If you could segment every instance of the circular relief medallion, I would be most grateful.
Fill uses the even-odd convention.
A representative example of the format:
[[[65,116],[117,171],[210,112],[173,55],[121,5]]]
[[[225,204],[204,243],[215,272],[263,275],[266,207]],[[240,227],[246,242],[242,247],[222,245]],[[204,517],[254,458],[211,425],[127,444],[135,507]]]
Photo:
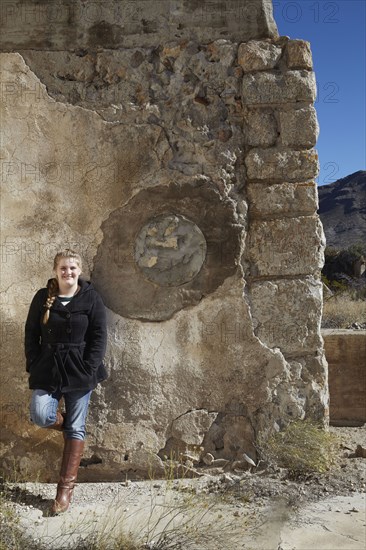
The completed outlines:
[[[202,232],[196,224],[180,215],[174,214],[166,214],[154,218],[142,227],[135,241],[135,262],[147,279],[162,286],[179,286],[192,280],[199,272],[205,260],[207,248],[206,240]]]

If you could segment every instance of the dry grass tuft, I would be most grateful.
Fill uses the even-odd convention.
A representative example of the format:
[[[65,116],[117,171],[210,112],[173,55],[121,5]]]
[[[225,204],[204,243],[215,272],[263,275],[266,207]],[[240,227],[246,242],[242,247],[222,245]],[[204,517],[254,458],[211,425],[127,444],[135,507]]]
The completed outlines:
[[[322,473],[327,471],[336,463],[339,445],[337,437],[323,428],[309,421],[305,420],[303,421],[295,421],[288,425],[284,430],[273,435],[265,442],[261,444],[261,452],[268,462],[273,463],[280,467],[288,469],[294,477],[304,474],[316,473]]]
[[[357,323],[362,324],[366,323],[366,300],[354,300],[347,294],[339,294],[327,300],[324,304],[322,326],[325,328],[349,328],[352,324]]]

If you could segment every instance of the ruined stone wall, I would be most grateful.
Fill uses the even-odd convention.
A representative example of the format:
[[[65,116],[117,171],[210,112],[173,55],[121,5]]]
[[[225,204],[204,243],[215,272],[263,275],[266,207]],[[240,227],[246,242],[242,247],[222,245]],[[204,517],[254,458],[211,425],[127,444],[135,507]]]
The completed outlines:
[[[330,424],[338,426],[358,426],[366,423],[366,331],[360,330],[327,329],[322,332],[324,339],[326,358],[328,363],[329,373],[330,408]]]
[[[25,28],[23,11],[12,12],[5,21],[16,33],[3,33],[1,65],[3,147],[2,152],[2,361],[3,463],[8,472],[15,466],[26,476],[54,479],[46,466],[60,456],[61,436],[29,425],[27,412],[29,397],[22,347],[24,321],[32,295],[51,276],[52,258],[60,247],[78,248],[85,259],[84,275],[89,276],[102,295],[108,310],[109,341],[106,362],[110,378],[94,392],[90,409],[85,467],[79,479],[119,479],[151,470],[161,475],[166,457],[188,452],[200,461],[209,452],[217,459],[240,459],[243,452],[255,457],[254,442],[259,435],[284,427],[291,419],[307,417],[327,422],[328,409],[327,375],[320,329],[322,294],[320,279],[324,241],[318,216],[315,178],[319,167],[314,147],[318,130],[313,104],[316,92],[309,43],[278,36],[268,0],[243,3],[232,0],[218,3],[189,1],[167,2],[134,2],[135,11],[120,18],[131,2],[108,2],[114,20],[98,16],[80,19],[80,12],[89,3],[80,0],[64,19],[54,21],[52,34],[39,12]],[[50,2],[27,2],[18,3],[46,8]]]

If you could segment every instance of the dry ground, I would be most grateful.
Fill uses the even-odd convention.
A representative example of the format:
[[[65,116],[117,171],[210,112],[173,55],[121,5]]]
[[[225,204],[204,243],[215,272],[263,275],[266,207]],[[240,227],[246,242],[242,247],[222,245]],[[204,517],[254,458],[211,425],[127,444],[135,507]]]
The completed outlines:
[[[73,503],[69,511],[57,517],[48,517],[48,510],[55,492],[55,485],[35,483],[6,484],[4,491],[7,504],[3,506],[3,549],[47,549],[61,550],[69,548],[84,550],[100,549],[137,550],[148,548],[155,550],[216,550],[327,550],[363,550],[365,546],[365,508],[366,458],[354,456],[358,445],[366,450],[366,428],[330,428],[339,437],[338,464],[328,473],[307,475],[293,480],[287,470],[276,468],[248,471],[201,470],[202,476],[195,479],[132,481],[128,483],[82,483],[77,486]],[[8,528],[15,517],[18,527]]]

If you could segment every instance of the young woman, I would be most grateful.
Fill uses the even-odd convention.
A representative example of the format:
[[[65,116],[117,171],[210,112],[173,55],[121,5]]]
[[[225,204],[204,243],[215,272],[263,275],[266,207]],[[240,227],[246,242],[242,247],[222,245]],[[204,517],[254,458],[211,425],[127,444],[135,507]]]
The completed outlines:
[[[107,337],[105,308],[101,298],[90,282],[79,278],[82,272],[81,257],[69,248],[56,254],[53,266],[55,277],[49,280],[46,288],[40,289],[35,295],[30,306],[25,328],[25,343],[26,369],[29,374],[29,387],[33,390],[30,409],[32,422],[42,427],[64,431],[64,448],[56,497],[51,510],[54,514],[66,511],[69,506],[84,446],[84,441],[86,433],[85,424],[91,392],[107,375],[103,362]],[[64,397],[65,413],[59,413],[58,408],[60,397]]]

